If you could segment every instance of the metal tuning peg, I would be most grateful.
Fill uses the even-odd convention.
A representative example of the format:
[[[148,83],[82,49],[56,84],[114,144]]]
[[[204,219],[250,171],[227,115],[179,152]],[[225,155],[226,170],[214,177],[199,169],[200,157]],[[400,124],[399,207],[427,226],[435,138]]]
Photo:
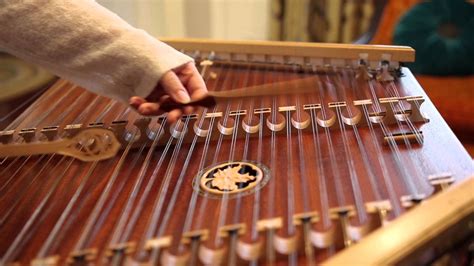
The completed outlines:
[[[361,80],[369,80],[373,78],[373,76],[369,71],[368,65],[369,67],[368,58],[368,54],[360,54],[360,56],[359,63],[357,68],[356,79]]]
[[[390,65],[389,61],[385,60],[384,59],[381,63],[379,73],[377,76],[377,80],[385,82],[393,81],[394,79],[394,78],[389,71],[389,67]]]

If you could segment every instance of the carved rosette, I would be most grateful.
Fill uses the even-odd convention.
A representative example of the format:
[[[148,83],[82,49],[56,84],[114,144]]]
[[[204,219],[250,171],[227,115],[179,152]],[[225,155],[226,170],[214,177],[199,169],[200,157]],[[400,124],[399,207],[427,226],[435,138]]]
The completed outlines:
[[[199,190],[205,194],[212,194],[216,195],[233,194],[244,192],[251,192],[262,186],[265,174],[261,167],[254,163],[250,162],[228,162],[226,163],[222,163],[204,170],[197,176],[199,183]]]

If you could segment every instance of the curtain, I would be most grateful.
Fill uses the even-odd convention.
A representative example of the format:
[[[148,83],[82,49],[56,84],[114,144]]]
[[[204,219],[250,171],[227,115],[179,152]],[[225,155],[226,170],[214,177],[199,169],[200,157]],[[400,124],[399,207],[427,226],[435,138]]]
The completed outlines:
[[[382,2],[378,0],[277,0],[273,0],[271,10],[271,39],[289,41],[341,42],[352,42],[368,30],[373,16],[376,4]]]

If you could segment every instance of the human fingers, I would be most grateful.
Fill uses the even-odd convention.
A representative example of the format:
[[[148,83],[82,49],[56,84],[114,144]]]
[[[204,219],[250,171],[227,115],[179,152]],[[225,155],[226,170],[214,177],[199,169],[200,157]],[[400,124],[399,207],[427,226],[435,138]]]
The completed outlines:
[[[138,109],[140,105],[148,101],[144,100],[146,99],[136,96],[134,96],[129,99],[129,105],[136,109]]]
[[[200,99],[206,96],[208,92],[207,88],[204,81],[201,76],[197,71],[190,77],[190,78],[187,84],[187,88],[189,92],[191,97],[193,100]]]
[[[169,123],[173,123],[177,121],[182,115],[182,110],[178,109],[176,109],[167,113],[167,120]]]
[[[163,76],[160,81],[160,85],[163,89],[171,98],[177,102],[182,103],[186,103],[190,102],[191,98],[182,82],[181,81],[176,74],[172,71],[167,71]]]
[[[179,78],[186,88],[192,100],[202,99],[207,94],[207,88],[203,79],[199,72],[193,63],[188,63],[183,67],[175,70]]]
[[[145,102],[138,106],[137,111],[142,115],[148,116],[151,115],[158,115],[162,113],[163,113],[160,109],[160,104],[152,102]]]
[[[141,103],[138,107],[135,107],[138,113],[145,116],[158,115],[165,113],[160,108],[162,103],[169,100],[170,96],[166,95],[164,95],[157,101],[159,102],[147,102],[141,98],[137,97],[140,99],[133,99],[136,101],[145,101]],[[191,113],[189,109],[187,108],[182,109],[184,110],[178,109],[173,110],[169,112],[168,111],[167,118],[168,122],[171,123],[176,122],[183,113],[183,112],[187,114]]]

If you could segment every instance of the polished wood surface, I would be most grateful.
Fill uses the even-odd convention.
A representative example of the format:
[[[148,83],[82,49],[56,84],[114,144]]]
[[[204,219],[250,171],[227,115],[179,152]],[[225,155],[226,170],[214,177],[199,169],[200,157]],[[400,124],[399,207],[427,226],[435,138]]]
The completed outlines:
[[[282,42],[264,41],[251,41],[217,40],[195,39],[185,39],[161,38],[161,40],[178,49],[183,49],[187,51],[213,51],[217,53],[227,53],[257,55],[282,56],[309,57],[313,57],[323,59],[359,59],[360,53],[365,53],[369,54],[371,60],[380,60],[383,54],[390,54],[393,61],[404,62],[411,62],[415,60],[415,52],[413,48],[406,46],[382,45],[349,44],[329,43]]]
[[[213,109],[200,109],[197,116],[186,116],[176,125],[169,125],[161,118],[153,118],[148,122],[123,105],[88,92],[61,79],[12,124],[4,129],[41,128],[59,125],[59,136],[65,135],[62,128],[70,124],[104,123],[106,127],[113,126],[113,121],[126,120],[128,139],[141,139],[133,145],[125,143],[117,156],[110,160],[88,163],[57,155],[44,155],[3,159],[0,166],[0,252],[3,263],[13,263],[45,265],[49,263],[84,265],[88,262],[114,265],[139,263],[164,264],[248,264],[249,260],[264,264],[320,263],[340,250],[353,244],[372,231],[400,216],[436,190],[427,179],[432,175],[451,175],[455,184],[473,174],[472,161],[409,71],[403,67],[401,77],[392,82],[356,79],[356,69],[329,67],[314,69],[216,60],[204,77],[210,90],[221,91],[314,77],[314,92],[299,95],[263,96],[220,103]],[[198,178],[203,171],[224,162],[251,162],[263,169],[264,181],[254,189],[240,193],[220,195],[199,191]],[[354,100],[370,100],[377,104],[381,98],[419,96],[425,100],[420,109],[429,120],[411,121],[417,110],[416,103],[411,108],[403,97],[379,110],[376,104],[365,105],[370,117],[354,104]],[[396,133],[411,134],[415,129],[422,132],[423,141],[419,143],[404,141],[390,145],[383,144],[384,136]],[[375,119],[385,113],[384,123],[366,123],[366,119]],[[403,122],[390,117],[392,106]],[[346,117],[346,122],[356,121],[354,126],[342,123],[341,116]],[[358,114],[362,111],[362,119],[350,120]],[[243,124],[258,129],[245,131]]]
[[[434,256],[443,255],[452,243],[457,243],[465,239],[469,242],[474,232],[474,228],[468,224],[474,222],[474,196],[472,192],[474,188],[474,179],[472,177],[448,189],[447,193],[441,193],[425,201],[423,205],[410,211],[405,215],[394,221],[388,226],[372,234],[363,240],[357,245],[340,253],[326,262],[326,265],[345,265],[349,264],[364,265],[424,265],[431,264]],[[416,226],[413,225],[416,220]]]

